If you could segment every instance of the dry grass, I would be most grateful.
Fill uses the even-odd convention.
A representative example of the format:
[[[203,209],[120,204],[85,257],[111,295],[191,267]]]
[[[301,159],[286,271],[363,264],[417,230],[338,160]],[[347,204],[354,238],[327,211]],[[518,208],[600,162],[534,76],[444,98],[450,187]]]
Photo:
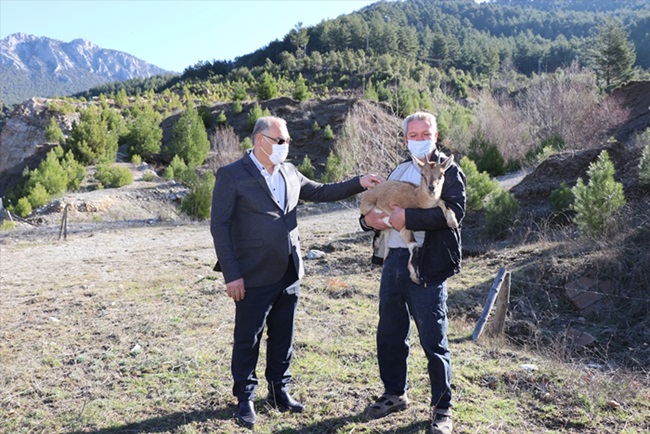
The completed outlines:
[[[247,432],[235,424],[229,367],[234,306],[224,294],[221,277],[212,272],[214,253],[207,224],[160,225],[105,230],[98,224],[94,229],[72,230],[67,241],[58,241],[52,231],[13,231],[0,234],[2,300],[0,314],[0,431],[8,433],[216,433]],[[375,355],[375,336],[379,268],[369,266],[369,237],[358,230],[356,203],[339,205],[304,206],[300,222],[304,253],[313,247],[329,252],[322,259],[307,261],[296,327],[293,394],[308,406],[305,414],[282,414],[266,405],[263,379],[256,405],[259,418],[256,433],[428,433],[428,383],[425,360],[414,333],[410,361],[410,409],[380,420],[366,420],[363,409],[382,393]],[[482,337],[478,344],[469,339],[497,268],[506,265],[517,270],[545,254],[534,245],[495,250],[466,260],[464,272],[450,280],[450,336],[454,368],[455,424],[457,433],[641,433],[650,430],[650,381],[647,372],[614,366],[591,367],[581,360],[558,357],[558,346],[550,346],[542,340]],[[525,289],[513,290],[512,315],[522,315],[525,306],[539,299]],[[521,369],[524,364],[536,364],[537,370]],[[265,370],[262,353],[257,373]],[[519,317],[511,317],[508,324],[514,325]]]

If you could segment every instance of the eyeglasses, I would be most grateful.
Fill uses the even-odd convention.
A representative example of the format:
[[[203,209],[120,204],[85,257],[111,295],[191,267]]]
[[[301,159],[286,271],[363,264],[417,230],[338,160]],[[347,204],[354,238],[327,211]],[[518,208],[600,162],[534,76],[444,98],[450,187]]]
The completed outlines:
[[[290,137],[285,139],[285,138],[280,137],[276,138],[269,136],[266,135],[262,133],[259,133],[263,136],[268,139],[275,141],[277,145],[278,143],[279,145],[284,144],[290,144],[291,140],[291,138]]]

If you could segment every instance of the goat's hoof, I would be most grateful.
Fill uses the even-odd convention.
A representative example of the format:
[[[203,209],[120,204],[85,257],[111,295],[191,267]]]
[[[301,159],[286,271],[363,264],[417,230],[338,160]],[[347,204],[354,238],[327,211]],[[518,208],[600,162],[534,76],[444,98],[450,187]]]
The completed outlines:
[[[419,284],[420,282],[419,270],[416,264],[420,263],[419,262],[419,249],[416,244],[412,251],[409,261],[408,265],[409,275],[410,278],[414,283]]]
[[[457,228],[460,226],[459,225],[455,216],[456,215],[452,213],[451,210],[447,216],[447,223],[450,228]]]
[[[447,223],[450,228],[458,229],[457,228],[459,227],[458,223],[454,220],[452,221],[448,221]]]
[[[420,284],[419,271],[409,263],[408,268],[409,272],[409,276],[412,281],[417,284]]]

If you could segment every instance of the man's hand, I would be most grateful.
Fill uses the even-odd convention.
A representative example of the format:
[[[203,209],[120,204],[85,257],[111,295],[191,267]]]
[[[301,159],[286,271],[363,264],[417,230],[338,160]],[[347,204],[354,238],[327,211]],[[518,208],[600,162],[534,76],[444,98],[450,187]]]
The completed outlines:
[[[405,227],[405,209],[395,205],[393,205],[393,209],[389,219],[389,221],[393,228],[399,231]]]
[[[360,178],[360,183],[363,188],[372,188],[377,185],[384,181],[384,178],[381,177],[373,174],[369,174]]]
[[[241,278],[234,281],[226,283],[226,294],[235,301],[239,301],[244,299],[245,293],[244,280]]]
[[[378,212],[376,208],[374,208],[364,216],[364,221],[366,225],[376,230],[380,231],[386,229],[390,227],[383,219],[388,217],[390,215],[382,212]]]

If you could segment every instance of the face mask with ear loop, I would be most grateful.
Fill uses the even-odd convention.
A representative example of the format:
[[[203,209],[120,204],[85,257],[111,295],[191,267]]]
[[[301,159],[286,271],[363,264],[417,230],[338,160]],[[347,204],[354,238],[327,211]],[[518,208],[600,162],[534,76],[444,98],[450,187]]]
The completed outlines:
[[[434,147],[433,141],[429,139],[429,140],[418,141],[414,140],[408,140],[407,145],[409,152],[414,155],[418,158],[423,158],[433,151]]]
[[[272,153],[270,154],[265,151],[263,147],[259,147],[269,158],[270,162],[274,165],[279,165],[285,161],[288,155],[289,146],[286,142],[282,144],[272,144]],[[262,136],[267,140],[265,136]]]

